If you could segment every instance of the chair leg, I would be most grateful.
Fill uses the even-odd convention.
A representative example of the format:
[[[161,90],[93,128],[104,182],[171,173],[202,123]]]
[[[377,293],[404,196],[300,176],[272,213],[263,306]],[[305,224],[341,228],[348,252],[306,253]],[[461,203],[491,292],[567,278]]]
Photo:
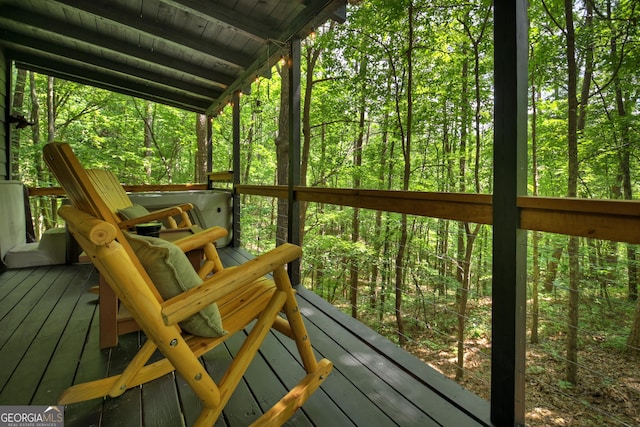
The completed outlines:
[[[119,301],[115,294],[104,278],[100,273],[99,284],[99,308],[100,322],[99,326],[100,330],[100,348],[103,349],[114,347],[118,345],[118,309]]]
[[[324,381],[332,370],[333,366],[332,362],[326,359],[322,359],[317,365],[316,370],[306,375],[300,383],[295,387],[268,411],[252,424],[251,427],[261,427],[268,426],[279,427],[289,419],[294,413],[298,409],[304,405],[304,404]]]
[[[182,211],[181,214],[181,221],[178,225],[179,228],[183,228],[190,227],[193,225],[191,221],[187,212],[186,211]]]
[[[223,270],[223,266],[215,246],[211,243],[204,246],[205,261],[202,265],[198,271],[198,275],[204,280],[211,272],[215,273]]]
[[[216,410],[211,414],[204,410],[200,417],[208,420],[213,419],[217,419],[226,404],[239,383],[265,338],[270,331],[273,323],[275,319],[281,311],[286,300],[286,294],[282,292],[276,291],[248,335],[220,382],[220,390],[221,396],[219,408],[210,408]]]
[[[287,296],[287,300],[284,307],[284,311],[290,327],[291,332],[304,366],[307,373],[311,373],[317,370],[317,361],[312,348],[310,339],[308,337],[307,331],[302,318],[293,289],[292,289],[288,275],[284,268],[280,267],[274,271],[273,275],[275,283],[279,290],[283,290]]]
[[[123,372],[118,378],[109,391],[109,396],[114,397],[120,396],[122,394],[127,390],[128,386],[127,386],[145,365],[157,348],[157,347],[149,338],[138,352],[134,358],[127,366]]]

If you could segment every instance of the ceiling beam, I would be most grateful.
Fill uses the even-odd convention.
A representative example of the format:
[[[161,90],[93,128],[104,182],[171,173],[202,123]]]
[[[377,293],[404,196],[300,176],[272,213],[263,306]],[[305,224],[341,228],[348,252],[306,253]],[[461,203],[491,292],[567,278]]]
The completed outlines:
[[[3,35],[4,40],[16,51],[29,51],[35,55],[53,55],[59,57],[61,63],[70,63],[74,61],[92,65],[106,75],[121,74],[141,80],[146,80],[162,86],[174,88],[187,93],[199,94],[207,98],[215,98],[221,94],[222,90],[209,84],[205,86],[193,84],[177,79],[170,79],[166,74],[159,74],[151,70],[127,65],[124,61],[112,60],[105,57],[70,49],[58,44],[8,32]]]
[[[184,36],[180,30],[159,26],[157,22],[152,22],[143,16],[133,14],[129,11],[109,5],[100,4],[94,1],[78,0],[54,0],[58,3],[95,16],[96,20],[108,20],[134,31],[155,39],[160,39],[164,42],[169,43],[180,49],[191,49],[201,54],[205,54],[214,59],[236,68],[245,68],[251,63],[250,58],[218,44],[197,39],[193,37]]]
[[[220,4],[214,4],[197,0],[160,0],[163,2],[175,8],[200,17],[207,20],[214,20],[234,31],[238,32],[260,43],[267,43],[269,39],[273,39],[278,35],[268,23],[262,23],[247,19],[246,15],[240,12],[232,10]]]
[[[196,97],[161,87],[146,84],[146,82],[138,83],[114,75],[108,76],[101,73],[58,61],[55,57],[38,56],[14,50],[7,50],[7,57],[15,61],[17,67],[79,83],[96,87],[160,103],[195,112],[204,112],[210,101],[202,97]]]
[[[30,30],[31,35],[39,32],[53,34],[68,39],[73,43],[83,46],[95,46],[110,52],[127,55],[130,61],[134,61],[161,66],[169,70],[177,70],[204,82],[217,82],[222,90],[234,81],[235,76],[213,71],[202,67],[196,66],[185,61],[180,61],[168,55],[126,43],[105,35],[100,36],[73,25],[29,11],[18,8],[11,8],[4,11],[0,18],[0,26],[16,33]]]

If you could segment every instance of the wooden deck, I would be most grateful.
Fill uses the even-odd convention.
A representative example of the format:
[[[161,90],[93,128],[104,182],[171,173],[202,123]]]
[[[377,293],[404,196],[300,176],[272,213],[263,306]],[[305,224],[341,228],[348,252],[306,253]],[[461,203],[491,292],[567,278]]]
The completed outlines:
[[[293,426],[463,426],[488,425],[489,405],[373,331],[344,314],[305,289],[298,289],[299,302],[314,347],[320,355],[333,361],[335,368],[322,387],[287,424]],[[74,383],[98,378],[121,371],[145,338],[141,333],[133,333],[121,337],[119,346],[110,350],[99,351],[97,296],[86,291],[98,281],[95,270],[88,263],[69,266],[41,267],[8,271],[0,275],[0,405],[53,405],[62,390]],[[65,427],[109,426],[191,426],[200,411],[198,401],[179,376],[169,375],[112,399],[99,399],[67,406],[65,412]],[[278,334],[271,334],[215,426],[246,426],[282,396],[303,375],[301,364],[292,354],[291,342]],[[224,370],[241,344],[240,337],[231,337],[224,346],[207,354],[203,361],[214,377]],[[245,261],[249,255],[242,251],[226,248],[221,253],[225,265],[233,265]]]

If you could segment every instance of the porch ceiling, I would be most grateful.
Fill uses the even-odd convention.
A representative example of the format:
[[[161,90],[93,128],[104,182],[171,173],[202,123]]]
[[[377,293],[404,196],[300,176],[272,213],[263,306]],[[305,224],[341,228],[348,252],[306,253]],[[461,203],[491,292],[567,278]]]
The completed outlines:
[[[0,43],[5,49],[6,56],[21,68],[154,101],[192,111],[214,114],[229,101],[234,91],[246,89],[257,76],[266,74],[282,54],[287,42],[295,37],[305,38],[316,26],[331,18],[341,21],[345,18],[346,0],[210,0],[206,2],[192,0],[0,0]]]

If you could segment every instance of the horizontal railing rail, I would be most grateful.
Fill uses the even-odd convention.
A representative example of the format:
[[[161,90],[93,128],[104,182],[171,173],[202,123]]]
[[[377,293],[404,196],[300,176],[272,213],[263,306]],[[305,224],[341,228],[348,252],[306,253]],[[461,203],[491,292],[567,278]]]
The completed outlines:
[[[523,196],[517,198],[517,205],[520,210],[520,225],[522,229],[633,243],[640,243],[640,200],[612,200]],[[295,199],[300,201],[332,204],[337,205],[469,222],[484,224],[492,224],[492,196],[488,194],[424,192],[305,187],[298,186],[293,188]],[[287,186],[236,185],[236,191],[240,194],[284,198],[288,196]]]
[[[520,210],[520,225],[522,229],[640,244],[640,200],[613,200],[524,196],[517,198],[517,205]],[[491,194],[427,192],[331,188],[308,187],[296,186],[293,190],[295,199],[299,201],[321,203],[460,221],[491,225],[493,208]],[[236,185],[235,190],[239,194],[281,198],[288,198],[288,186]],[[132,192],[207,190],[207,184],[167,184],[163,185],[124,185],[125,191]],[[63,196],[65,191],[59,187],[44,187],[42,188],[29,188],[29,196]]]
[[[147,184],[143,185],[122,185],[126,192],[169,192],[178,191],[201,190],[207,190],[208,188],[207,184],[160,184],[156,185],[152,184]],[[29,196],[61,196],[65,195],[64,189],[60,187],[28,187]]]

